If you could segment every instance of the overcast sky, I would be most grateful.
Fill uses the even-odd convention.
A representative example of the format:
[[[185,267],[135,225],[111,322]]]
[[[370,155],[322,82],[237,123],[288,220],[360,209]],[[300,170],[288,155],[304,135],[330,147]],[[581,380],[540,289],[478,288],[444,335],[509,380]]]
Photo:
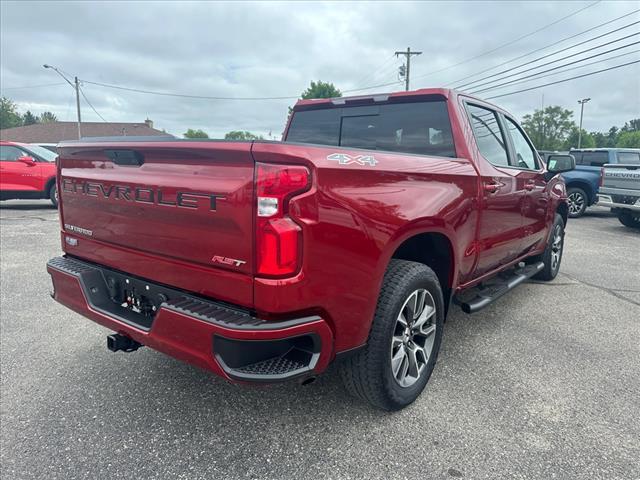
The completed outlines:
[[[3,0],[0,4],[1,32],[0,70],[2,94],[16,101],[21,111],[53,111],[60,120],[75,120],[74,92],[68,84],[30,88],[15,88],[61,83],[62,79],[41,64],[48,63],[84,80],[138,89],[206,96],[235,97],[298,96],[312,80],[330,81],[343,91],[397,81],[398,64],[392,52],[410,47],[424,53],[411,59],[412,88],[460,85],[458,80],[639,9],[638,1],[600,2],[556,24],[520,40],[513,41],[595,2],[529,2],[305,3],[69,2],[15,2]],[[208,100],[166,97],[105,88],[84,82],[83,89],[90,102],[107,121],[140,122],[149,117],[157,127],[180,137],[187,128],[203,129],[215,138],[233,129],[280,136],[291,100]],[[640,116],[640,62],[630,66],[557,85],[492,100],[520,118],[543,104],[564,106],[579,115],[577,99],[591,97],[585,108],[584,129],[603,130]],[[583,62],[588,63],[623,54],[627,55],[522,84],[505,86],[478,94],[484,98],[594,71],[640,59],[638,44]],[[640,20],[637,13],[476,77],[480,78]],[[549,59],[545,62],[640,31],[640,23]],[[638,35],[576,57],[549,65],[542,70],[640,40]],[[83,121],[101,121],[83,99]],[[357,93],[401,90],[400,83]],[[471,61],[464,60],[495,50]]]

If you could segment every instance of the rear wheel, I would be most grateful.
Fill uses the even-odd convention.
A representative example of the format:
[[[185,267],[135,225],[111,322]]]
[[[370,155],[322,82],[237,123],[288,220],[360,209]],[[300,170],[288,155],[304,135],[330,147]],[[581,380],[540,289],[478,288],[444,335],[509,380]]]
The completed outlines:
[[[564,242],[564,221],[560,215],[556,214],[547,246],[543,254],[537,260],[544,262],[544,268],[537,274],[533,278],[538,280],[549,281],[554,279],[557,275],[559,271],[562,257]]]
[[[48,197],[53,205],[53,206],[57,208],[58,206],[58,193],[55,181],[50,187],[48,193]]]
[[[619,220],[624,226],[637,229],[640,229],[640,212],[634,212],[627,210],[619,210],[617,214]]]
[[[441,343],[444,317],[444,304],[442,291],[435,273],[423,264],[400,260],[392,260],[385,275],[367,345],[341,365],[341,375],[346,388],[354,395],[383,410],[398,410],[412,403],[424,389],[434,368]]]
[[[587,207],[588,202],[588,198],[585,191],[583,189],[576,187],[572,187],[567,190],[568,204],[568,216],[571,218],[577,218],[583,215]]]

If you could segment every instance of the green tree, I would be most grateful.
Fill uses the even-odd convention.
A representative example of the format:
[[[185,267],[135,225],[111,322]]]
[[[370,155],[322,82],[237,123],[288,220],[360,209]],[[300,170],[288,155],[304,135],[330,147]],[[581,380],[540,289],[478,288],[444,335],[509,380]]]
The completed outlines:
[[[40,123],[54,123],[58,121],[57,116],[51,112],[49,111],[45,111],[40,115],[38,119]]]
[[[326,82],[319,80],[317,82],[311,81],[309,86],[306,90],[302,92],[301,99],[307,99],[330,98],[341,97],[342,95],[341,91],[332,84],[334,83]],[[289,115],[292,111],[292,107],[289,107]]]
[[[621,129],[622,132],[629,132],[640,131],[640,118],[636,119],[633,119],[628,122],[625,122],[625,124]]]
[[[608,147],[612,148],[616,146],[618,142],[618,138],[620,133],[620,130],[615,126],[614,126],[609,129],[607,136],[606,134],[605,147]]]
[[[635,131],[625,131],[619,134],[617,142],[616,147],[625,148],[640,148],[640,129]]]
[[[192,129],[189,129],[182,135],[186,138],[202,138],[206,139],[210,137],[207,133],[200,129],[196,130]]]
[[[226,133],[224,137],[225,140],[262,140],[263,137],[252,133],[248,131],[231,131]]]
[[[525,115],[521,124],[538,149],[543,150],[561,150],[572,131],[577,128],[573,119],[573,111],[557,106],[549,106],[542,110],[535,110],[532,115]]]
[[[563,148],[564,150],[568,150],[572,148],[578,148],[579,130],[576,126],[568,136],[564,143]],[[592,148],[596,147],[596,141],[593,136],[583,129],[582,131],[582,135],[580,144],[580,148]]]
[[[329,82],[325,82],[318,80],[317,82],[311,81],[310,86],[302,93],[301,98],[304,99],[327,98],[341,97],[342,93],[333,84]]]
[[[6,97],[2,97],[0,100],[0,129],[12,128],[22,125],[22,119],[20,115],[17,111],[17,107],[15,103]]]
[[[22,117],[22,123],[24,126],[31,125],[38,123],[38,117],[34,116],[28,109]]]
[[[594,140],[596,149],[597,148],[601,148],[606,146],[607,138],[607,136],[601,132],[595,132],[595,131],[590,133],[591,136]]]

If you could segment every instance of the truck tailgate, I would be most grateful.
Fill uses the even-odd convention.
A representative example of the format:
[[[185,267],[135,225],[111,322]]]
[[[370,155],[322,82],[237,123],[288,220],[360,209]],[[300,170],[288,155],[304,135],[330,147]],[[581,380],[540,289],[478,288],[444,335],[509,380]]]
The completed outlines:
[[[606,189],[615,189],[616,191],[610,192],[624,195],[629,194],[634,192],[637,193],[637,187],[640,183],[640,165],[628,165],[620,164],[610,165],[608,164],[604,166],[603,179],[603,186],[606,194]]]
[[[64,240],[63,247],[68,254],[103,263],[111,262],[118,269],[147,276],[151,280],[251,306],[252,298],[251,287],[239,296],[235,282],[250,286],[253,270],[253,196],[254,162],[251,155],[251,143],[176,141],[69,143],[60,146],[59,167],[61,221],[65,235],[74,239]],[[130,270],[126,261],[144,257],[146,267],[135,267],[140,263],[134,260]],[[180,272],[172,273],[171,264],[180,266]],[[184,272],[193,272],[191,278],[185,278]],[[193,284],[196,279],[200,285],[196,290]],[[156,260],[158,268],[149,270]]]

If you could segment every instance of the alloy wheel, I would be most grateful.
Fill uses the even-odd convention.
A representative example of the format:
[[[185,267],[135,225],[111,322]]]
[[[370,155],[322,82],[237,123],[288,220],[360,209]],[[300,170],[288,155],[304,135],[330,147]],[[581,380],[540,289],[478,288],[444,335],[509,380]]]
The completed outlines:
[[[562,229],[560,225],[556,225],[554,231],[551,247],[551,267],[552,271],[556,271],[559,265],[562,253],[563,241],[563,234]]]
[[[436,329],[436,311],[435,302],[430,292],[425,289],[418,289],[411,293],[405,301],[398,315],[391,343],[391,368],[394,379],[401,387],[409,387],[417,382],[425,368],[433,351]]]
[[[583,211],[585,204],[585,198],[581,193],[577,192],[572,192],[568,197],[568,206],[570,215],[575,215],[579,214]]]

